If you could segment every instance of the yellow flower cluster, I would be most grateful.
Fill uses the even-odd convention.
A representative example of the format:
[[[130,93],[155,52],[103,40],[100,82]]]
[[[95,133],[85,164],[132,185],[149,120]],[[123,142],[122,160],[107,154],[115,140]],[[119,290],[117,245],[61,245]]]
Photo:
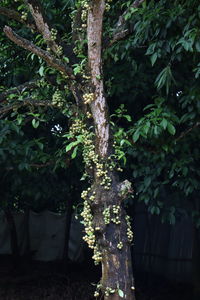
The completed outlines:
[[[127,214],[126,218],[127,226],[127,233],[128,241],[131,243],[133,240],[133,233],[131,229],[130,215],[129,217]]]
[[[105,11],[109,11],[111,7],[110,2],[111,4],[112,0],[106,0],[107,3],[105,5]]]
[[[86,116],[88,119],[92,118],[92,114],[88,111],[86,114]]]
[[[82,10],[81,15],[82,24],[82,28],[86,28],[87,26],[87,18],[89,6],[88,0],[82,0],[81,3]]]
[[[123,247],[123,244],[124,243],[120,242],[117,244],[117,247],[120,251]]]
[[[109,224],[111,219],[110,220],[111,216],[110,211],[110,207],[106,207],[108,208],[105,208],[103,212],[104,220],[105,224],[108,225]]]
[[[109,288],[111,287],[106,287],[105,292],[105,296],[107,297],[111,294],[115,293],[115,289]]]
[[[75,119],[73,123],[70,128],[69,133],[70,135],[75,136],[77,134],[83,134],[86,130],[86,126],[83,122],[83,121],[79,119]]]
[[[92,257],[94,260],[95,264],[98,264],[102,259],[102,255],[97,244],[96,243],[95,231],[99,231],[100,229],[100,227],[95,227],[95,229],[94,230],[93,221],[93,217],[89,201],[93,201],[95,198],[95,192],[92,192],[90,186],[88,189],[82,192],[81,197],[85,200],[84,203],[84,208],[82,213],[81,214],[82,218],[83,216],[83,221],[85,229],[85,235],[83,238],[83,240],[87,242],[89,248],[93,249],[94,253]]]
[[[88,104],[92,102],[94,99],[94,93],[86,93],[83,95],[84,103],[84,104]]]
[[[54,41],[56,40],[57,34],[57,30],[53,28],[51,30],[51,40]]]
[[[92,256],[92,260],[93,258],[96,265],[100,262],[102,261],[102,254],[99,250],[98,246],[96,245],[95,244],[94,251],[94,255]]]
[[[57,48],[56,52],[58,56],[61,56],[63,54],[63,50],[62,46],[57,46]]]
[[[63,97],[61,92],[57,89],[54,93],[52,99],[52,104],[60,108],[63,106]]]
[[[113,204],[112,209],[114,216],[111,220],[113,223],[117,224],[117,225],[121,223],[120,218],[120,206],[118,205],[114,205]]]
[[[110,158],[109,162],[105,163],[105,162],[100,161],[98,154],[96,154],[95,149],[95,145],[93,140],[94,134],[88,130],[87,130],[86,126],[82,120],[76,119],[72,125],[69,132],[71,136],[82,135],[83,137],[82,141],[83,145],[83,160],[85,164],[85,166],[89,169],[93,169],[93,167],[96,171],[96,176],[101,179],[100,185],[104,187],[105,190],[110,190],[112,183],[112,181],[109,175],[109,171],[114,169],[115,165],[114,161]]]
[[[108,169],[107,169],[105,164],[99,163],[97,163],[96,166],[96,174],[98,178],[102,177],[102,180],[100,184],[102,186],[104,186],[105,190],[109,190],[111,186],[112,181],[110,177],[108,175]]]
[[[89,201],[84,201],[84,208],[82,213],[81,214],[82,218],[83,216],[83,221],[85,229],[85,233],[87,234],[83,237],[84,241],[86,241],[89,247],[89,248],[94,249],[95,247],[95,237],[93,225],[93,218],[90,206],[88,202]]]
[[[27,12],[23,11],[22,10],[22,14],[21,19],[24,21],[28,20],[27,19],[27,14],[28,16]]]
[[[100,295],[98,291],[95,291],[94,293],[94,297],[99,297],[99,295]]]
[[[104,209],[103,213],[104,219],[104,221],[106,225],[110,224],[111,221],[116,224],[117,224],[117,225],[121,223],[120,218],[120,206],[116,205],[112,205],[114,206],[110,206]]]

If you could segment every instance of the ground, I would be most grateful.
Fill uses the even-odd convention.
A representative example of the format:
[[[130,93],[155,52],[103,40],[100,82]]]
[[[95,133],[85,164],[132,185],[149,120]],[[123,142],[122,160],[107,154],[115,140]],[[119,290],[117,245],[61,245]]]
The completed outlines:
[[[97,283],[100,276],[100,269],[95,267],[90,263],[75,265],[77,264],[71,264],[67,267],[63,267],[63,263],[33,263],[25,264],[21,263],[21,268],[17,270],[13,268],[12,260],[8,257],[0,258],[0,300],[90,300],[94,299],[93,295],[95,288],[94,284]],[[172,283],[163,278],[157,276],[140,273],[136,273],[136,292],[137,300],[192,300],[191,291],[192,291],[191,286],[183,283]]]

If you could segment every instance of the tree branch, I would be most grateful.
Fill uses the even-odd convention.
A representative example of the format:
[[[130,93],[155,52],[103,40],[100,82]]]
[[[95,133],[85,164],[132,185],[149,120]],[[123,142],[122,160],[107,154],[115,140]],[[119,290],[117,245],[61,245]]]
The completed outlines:
[[[4,32],[9,39],[19,46],[35,54],[39,57],[46,61],[47,64],[51,67],[57,70],[65,75],[66,76],[71,78],[69,79],[76,79],[73,73],[72,69],[58,59],[53,56],[48,52],[38,47],[28,40],[24,38],[21,37],[13,31],[10,27],[6,26],[4,28]]]
[[[57,39],[57,34],[55,39],[52,33],[52,29],[43,11],[43,9],[40,3],[36,0],[26,0],[26,2],[29,8],[33,18],[36,24],[37,29],[40,34],[41,32],[41,34],[49,47],[55,54],[58,54],[59,44],[58,46]]]
[[[51,26],[50,22],[46,16],[40,3],[36,0],[26,0],[26,2],[28,6],[36,24],[37,29],[41,34],[46,42],[49,48],[57,55],[62,55],[62,51],[69,59],[71,65],[76,63],[76,57],[74,54],[73,49],[73,45],[65,45],[61,40],[57,31]]]
[[[200,126],[200,122],[196,122],[194,125],[185,131],[182,132],[175,140],[176,142],[183,138],[187,135],[194,129]]]
[[[14,10],[3,7],[0,7],[0,14],[5,16],[16,21],[25,25],[29,28],[35,31],[37,29],[34,23],[28,20],[26,21],[21,18],[21,14],[17,12]]]
[[[56,106],[51,103],[53,102],[47,101],[42,101],[36,100],[32,98],[26,98],[23,100],[17,101],[17,103],[15,102],[12,104],[5,106],[0,109],[0,118],[2,118],[5,114],[14,109],[17,109],[24,106],[37,106],[35,107],[42,106],[48,107],[52,107]]]
[[[107,46],[108,47],[112,45],[116,42],[125,39],[131,33],[130,29],[126,28],[125,28],[127,23],[125,19],[125,17],[128,12],[130,8],[137,8],[146,0],[135,0],[131,6],[119,17],[116,28],[114,32],[112,37],[110,38],[108,43]]]
[[[19,93],[23,92],[28,89],[34,89],[38,87],[37,82],[37,80],[33,81],[27,82],[23,84],[16,87],[12,88],[7,91],[0,94],[0,102],[1,102],[5,101],[8,96],[14,93]]]

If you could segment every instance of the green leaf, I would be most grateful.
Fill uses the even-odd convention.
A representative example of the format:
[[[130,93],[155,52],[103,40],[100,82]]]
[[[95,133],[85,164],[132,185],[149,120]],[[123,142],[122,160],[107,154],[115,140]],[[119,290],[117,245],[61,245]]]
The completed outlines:
[[[101,79],[101,76],[100,75],[96,75],[96,79],[99,80]]]
[[[137,142],[138,138],[139,140],[140,133],[138,128],[133,135],[133,141],[136,142]]]
[[[144,125],[143,129],[146,135],[147,135],[148,132],[150,128],[150,122],[149,121]]]
[[[145,177],[144,182],[144,184],[146,188],[150,186],[151,181],[151,177]]]
[[[157,53],[154,53],[150,58],[152,66],[154,65],[157,59],[158,58]]]
[[[40,150],[43,150],[44,146],[44,144],[38,141],[36,142]]]
[[[121,298],[125,297],[124,296],[124,292],[120,289],[118,289],[118,293]]]
[[[77,155],[78,146],[76,146],[73,151],[71,157],[73,160]]]
[[[40,122],[38,121],[40,120],[33,119],[32,121],[32,125],[34,128],[38,128]]]
[[[152,55],[154,52],[156,45],[156,43],[152,43],[148,48],[145,54],[146,55]]]
[[[200,52],[200,41],[198,41],[200,40],[196,41],[195,46],[197,51]]]
[[[156,208],[157,207],[153,206],[150,208],[150,213],[153,214],[155,213]]]
[[[130,7],[131,14],[132,13],[134,13],[138,11],[138,8]]]
[[[74,75],[76,75],[80,73],[81,71],[81,66],[78,64],[73,65],[76,67],[73,69],[74,73]]]
[[[175,127],[170,123],[168,121],[167,128],[168,132],[172,135],[175,135],[176,131]]]
[[[158,133],[158,126],[156,124],[154,127],[154,133],[157,137]]]
[[[124,118],[129,122],[133,121],[132,120],[131,116],[129,115],[123,115]]]
[[[159,90],[163,87],[165,86],[166,88],[166,92],[168,95],[169,91],[169,88],[171,84],[172,81],[175,82],[174,78],[173,78],[171,70],[170,65],[169,65],[163,69],[158,75],[155,81],[155,84],[158,90]]]
[[[81,143],[79,142],[81,141],[75,141],[73,142],[72,142],[66,146],[65,151],[66,149],[66,152],[70,151],[71,149]]]
[[[168,123],[168,121],[164,118],[160,124],[162,128],[163,126],[164,131],[167,127]]]
[[[162,149],[166,152],[168,152],[169,148],[168,145],[162,145]]]
[[[126,22],[131,16],[131,13],[126,13],[128,14],[125,14],[124,18]]]
[[[69,58],[64,56],[63,59],[66,63],[69,63]]]
[[[41,77],[44,75],[44,66],[41,66],[39,69],[38,73],[39,73]]]
[[[22,115],[18,115],[17,118],[17,124],[20,125],[22,124],[23,120],[23,119]]]

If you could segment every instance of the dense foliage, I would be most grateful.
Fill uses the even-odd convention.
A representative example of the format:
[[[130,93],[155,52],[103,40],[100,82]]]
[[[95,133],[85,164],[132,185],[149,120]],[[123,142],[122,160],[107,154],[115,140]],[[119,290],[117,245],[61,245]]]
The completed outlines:
[[[129,8],[130,1],[117,1],[106,14],[104,38],[106,46],[107,37],[111,35],[119,16],[126,9],[124,28],[131,28],[131,33],[127,39],[119,41],[104,50],[105,76],[105,83],[112,115],[111,119],[116,139],[120,145],[118,152],[122,168],[128,160],[125,170],[126,175],[135,180],[135,198],[146,203],[151,213],[162,214],[163,220],[168,219],[171,223],[175,223],[175,216],[192,213],[199,226],[199,216],[196,210],[197,194],[199,190],[199,163],[198,134],[200,104],[199,99],[199,56],[200,46],[199,37],[200,7],[197,1],[176,1],[172,3],[164,1],[146,1],[138,9]],[[45,48],[42,36],[31,31],[12,19],[8,20],[6,16],[1,16],[1,87],[2,93],[11,87],[19,85],[31,80],[37,80],[37,88],[29,89],[11,93],[1,104],[1,175],[5,193],[4,199],[26,196],[40,198],[45,194],[47,200],[53,193],[49,191],[49,173],[60,167],[73,168],[70,162],[70,151],[66,156],[65,151],[66,138],[62,137],[68,129],[65,116],[73,115],[72,95],[64,93],[65,89],[62,77],[54,70],[48,67],[42,60],[9,42],[2,31],[3,26],[9,23],[23,36],[33,40],[36,45]],[[70,23],[69,13],[74,10],[74,2],[42,1],[49,18],[64,40],[71,44]],[[74,73],[81,72],[86,54],[86,45],[80,45],[82,52],[81,63],[74,63]],[[12,5],[22,16],[27,13],[30,18],[25,5],[15,1]],[[36,176],[48,178],[45,182],[41,181],[41,193],[38,184],[26,185]],[[10,9],[10,1],[3,1],[2,6]],[[40,106],[40,101],[46,101],[47,106]],[[29,98],[34,99],[35,103],[30,103]],[[30,191],[24,188],[30,185]],[[60,186],[60,178],[56,184]],[[69,104],[66,109],[66,100]]]

